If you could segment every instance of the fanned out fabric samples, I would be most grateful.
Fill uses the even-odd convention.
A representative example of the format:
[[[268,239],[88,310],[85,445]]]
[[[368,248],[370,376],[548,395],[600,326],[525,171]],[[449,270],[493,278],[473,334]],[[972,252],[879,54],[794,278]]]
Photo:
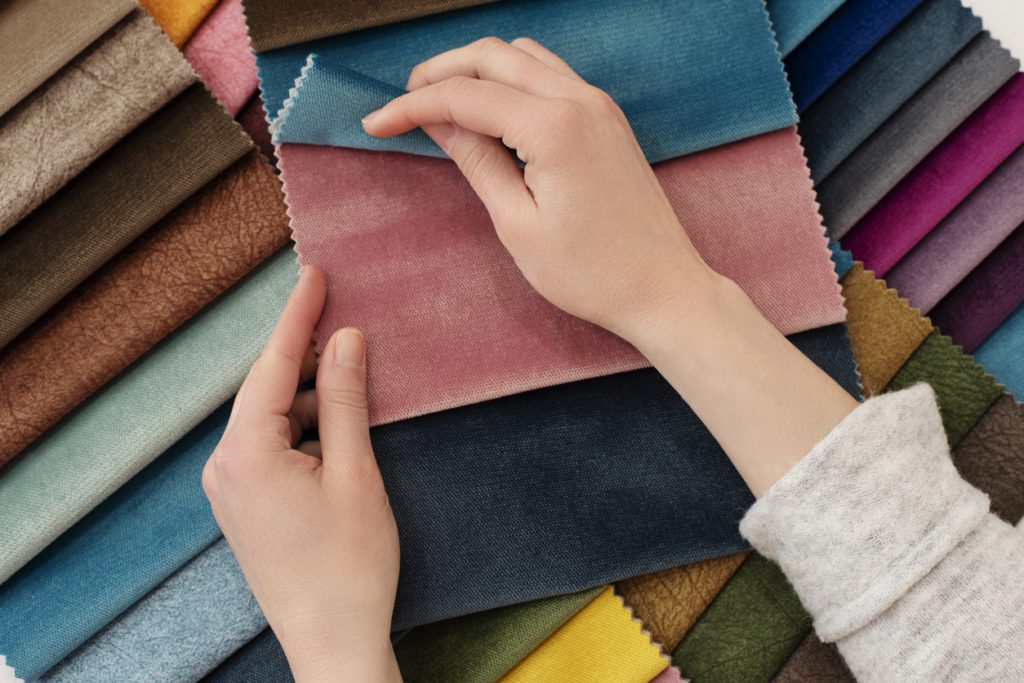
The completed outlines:
[[[258,88],[255,59],[250,50],[241,0],[221,0],[183,49],[183,53],[207,86],[230,113],[237,115],[256,92]]]
[[[108,151],[2,238],[0,252],[0,349],[6,345],[86,278],[146,230],[252,148],[248,138],[201,84],[194,84]]]
[[[1022,355],[1021,349],[1024,348],[1024,305],[1022,305],[989,336],[975,351],[975,359],[1001,380],[1015,396],[1024,396],[1024,365],[1021,361]]]
[[[0,71],[3,75],[0,85],[0,117],[8,111],[134,9],[136,5],[133,0],[83,0],[73,3],[62,0],[10,0],[0,7]]]
[[[176,46],[181,47],[196,30],[219,0],[138,0],[146,8],[163,29]]]
[[[766,4],[777,39],[780,54],[785,57],[842,4],[844,0],[819,0],[815,2],[806,2],[806,0],[767,0]]]
[[[646,683],[658,676],[668,665],[668,661],[624,605],[610,586],[556,631],[501,679],[505,683],[543,683],[549,681],[581,680],[592,681],[601,680]]]
[[[0,119],[0,168],[5,169],[0,183],[0,234],[7,230],[194,81],[195,75],[147,14],[142,9],[134,11],[53,76],[30,97],[24,100]]]

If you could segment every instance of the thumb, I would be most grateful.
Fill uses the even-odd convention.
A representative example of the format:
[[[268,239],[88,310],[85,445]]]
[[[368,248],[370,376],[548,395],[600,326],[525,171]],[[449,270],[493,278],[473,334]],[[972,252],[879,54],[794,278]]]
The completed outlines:
[[[353,328],[344,328],[335,333],[328,343],[320,360],[317,376],[318,427],[325,465],[333,458],[373,458],[370,440],[366,388],[365,340],[362,332]]]

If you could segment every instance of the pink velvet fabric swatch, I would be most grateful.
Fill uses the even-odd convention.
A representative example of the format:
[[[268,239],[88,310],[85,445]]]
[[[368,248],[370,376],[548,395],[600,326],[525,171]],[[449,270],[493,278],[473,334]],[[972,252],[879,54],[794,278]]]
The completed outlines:
[[[652,683],[688,683],[687,679],[682,678],[680,670],[674,666],[669,666],[656,677],[649,682]]]
[[[367,333],[371,422],[379,424],[551,385],[643,367],[647,361],[622,339],[557,310],[532,290],[498,240],[485,209],[451,161],[400,154],[283,143],[277,149],[300,262],[320,266],[328,280],[328,300],[315,337],[320,348],[337,328],[353,324]],[[739,282],[769,319],[786,335],[843,321],[845,313],[795,128],[788,128],[657,165],[656,172],[696,247],[714,268]]]
[[[1017,74],[925,158],[856,225],[842,239],[841,244],[881,278],[1012,153],[1024,142],[1024,74]]]
[[[237,115],[256,92],[258,85],[255,58],[250,49],[243,9],[241,0],[221,0],[205,20],[183,49],[185,56],[212,92],[232,115]]]

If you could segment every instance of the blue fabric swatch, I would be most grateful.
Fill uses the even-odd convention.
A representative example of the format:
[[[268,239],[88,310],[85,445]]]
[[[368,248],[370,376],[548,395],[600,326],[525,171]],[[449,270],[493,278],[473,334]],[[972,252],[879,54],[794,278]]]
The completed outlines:
[[[1020,306],[974,351],[974,359],[1001,383],[1019,400],[1024,399],[1024,306]]]
[[[715,4],[654,0],[623,3],[618,0],[519,0],[495,3],[268,51],[256,56],[269,118],[275,119],[311,54],[316,54],[320,67],[304,81],[294,104],[298,112],[308,100],[315,108],[277,133],[280,141],[381,149],[381,143],[370,141],[357,122],[381,102],[389,87],[398,93],[415,64],[440,52],[492,34],[507,40],[529,35],[561,55],[585,79],[611,93],[626,114],[649,160],[656,162],[792,125],[796,118],[763,3],[749,0],[723,0]],[[301,92],[314,86],[326,89],[305,101]],[[406,139],[393,139],[391,150],[408,151]],[[353,73],[368,79],[350,90]],[[331,130],[330,142],[322,136]]]
[[[803,112],[850,68],[918,6],[922,0],[847,0],[784,60],[798,111]]]
[[[832,252],[832,259],[834,263],[837,277],[841,279],[853,266],[853,258],[851,252],[844,250],[836,240],[828,239],[828,245]]]
[[[772,21],[781,55],[785,57],[790,53],[815,29],[842,4],[844,0],[767,0],[767,8]]]

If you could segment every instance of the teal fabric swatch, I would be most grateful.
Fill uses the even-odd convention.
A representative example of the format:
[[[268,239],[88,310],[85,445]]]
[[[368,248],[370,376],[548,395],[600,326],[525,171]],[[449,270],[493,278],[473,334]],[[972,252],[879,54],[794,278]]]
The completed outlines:
[[[842,4],[844,0],[767,0],[767,6],[777,38],[780,53],[784,58],[792,51]]]
[[[1018,401],[1024,399],[1024,305],[1021,305],[974,351],[974,360],[981,365],[1011,392]]]
[[[840,279],[853,267],[853,258],[851,253],[841,247],[838,241],[829,239],[827,244],[832,252],[832,258],[838,278]]]

